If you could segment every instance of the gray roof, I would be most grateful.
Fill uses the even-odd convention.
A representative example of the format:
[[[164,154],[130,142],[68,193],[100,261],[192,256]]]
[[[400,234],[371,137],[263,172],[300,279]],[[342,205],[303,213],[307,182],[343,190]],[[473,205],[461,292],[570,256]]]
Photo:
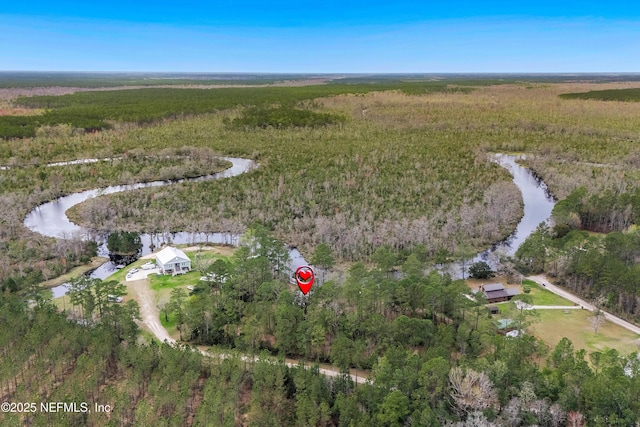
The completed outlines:
[[[491,301],[496,299],[509,298],[514,296],[520,294],[519,290],[515,288],[505,288],[503,284],[499,283],[495,283],[482,286],[486,298]]]
[[[491,300],[501,298],[506,298],[510,296],[511,296],[506,290],[502,289],[503,290],[498,290],[489,292],[485,292],[485,297],[489,300]]]
[[[505,289],[504,285],[500,283],[494,283],[496,284],[492,284],[484,285],[482,286],[485,292],[497,291]]]

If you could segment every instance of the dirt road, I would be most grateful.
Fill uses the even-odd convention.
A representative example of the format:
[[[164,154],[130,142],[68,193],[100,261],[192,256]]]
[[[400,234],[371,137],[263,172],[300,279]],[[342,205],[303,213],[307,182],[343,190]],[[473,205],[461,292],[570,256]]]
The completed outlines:
[[[586,301],[551,283],[545,275],[539,275],[527,277],[527,279],[532,280],[542,285],[550,291],[591,311],[595,310],[594,306]],[[637,326],[614,315],[605,311],[603,311],[605,319],[630,331],[640,335],[640,327]]]
[[[130,287],[135,292],[137,297],[135,299],[139,302],[141,319],[147,330],[154,334],[162,343],[166,341],[171,344],[175,344],[177,342],[168,333],[159,321],[159,311],[156,304],[155,296],[149,285],[148,280],[141,280],[130,282]]]
[[[162,325],[159,319],[159,312],[153,291],[150,288],[147,280],[140,280],[133,282],[129,282],[133,291],[137,294],[135,299],[139,302],[140,308],[140,314],[142,322],[147,329],[162,342],[167,342],[170,344],[176,344],[176,340],[171,337],[167,331]],[[331,366],[326,368],[319,368],[320,374],[330,377],[336,377],[340,375],[339,369]],[[364,384],[367,380],[366,373],[359,371],[355,374],[350,375],[355,384]],[[230,358],[234,355],[224,353],[218,354],[209,353],[204,350],[199,351],[204,355],[210,357]],[[285,363],[288,367],[295,367],[299,366],[300,360],[292,359],[288,359]],[[253,361],[255,358],[245,355],[239,357],[244,361]],[[309,368],[313,365],[305,362],[304,364],[305,368]]]

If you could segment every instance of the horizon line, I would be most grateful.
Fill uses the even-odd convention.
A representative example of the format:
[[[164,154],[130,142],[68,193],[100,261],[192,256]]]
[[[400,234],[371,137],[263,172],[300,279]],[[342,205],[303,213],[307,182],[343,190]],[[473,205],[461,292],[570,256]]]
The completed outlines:
[[[307,71],[303,72],[287,71],[177,71],[165,70],[161,71],[153,70],[54,70],[21,70],[17,69],[13,70],[7,69],[5,70],[0,70],[0,73],[68,73],[89,74],[93,73],[98,74],[181,74],[186,75],[190,74],[203,75],[309,75],[321,76],[358,75],[640,75],[640,71],[440,71],[421,71],[383,72],[369,71],[347,72],[321,72]]]

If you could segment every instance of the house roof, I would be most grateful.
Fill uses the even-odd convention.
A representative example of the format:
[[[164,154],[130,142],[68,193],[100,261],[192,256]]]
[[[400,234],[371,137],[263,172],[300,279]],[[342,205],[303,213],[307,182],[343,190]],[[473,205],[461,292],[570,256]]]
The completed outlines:
[[[515,288],[505,288],[503,284],[497,283],[483,286],[485,296],[488,300],[492,300],[500,298],[508,298],[520,294],[519,290]]]
[[[500,283],[497,283],[493,284],[483,285],[483,288],[485,292],[487,292],[503,290],[505,289],[504,285]]]
[[[491,300],[501,298],[506,298],[513,295],[511,295],[505,290],[503,288],[502,290],[498,290],[489,292],[485,292],[485,297],[486,295],[487,300]]]
[[[499,319],[501,320],[497,320],[498,329],[503,329],[507,328],[513,324],[514,322],[514,320],[510,319]]]
[[[156,259],[163,265],[177,258],[184,261],[189,261],[189,259],[183,251],[179,249],[172,247],[168,246],[156,254]]]
[[[518,289],[514,288],[507,288],[506,291],[510,296],[520,295],[520,291]]]

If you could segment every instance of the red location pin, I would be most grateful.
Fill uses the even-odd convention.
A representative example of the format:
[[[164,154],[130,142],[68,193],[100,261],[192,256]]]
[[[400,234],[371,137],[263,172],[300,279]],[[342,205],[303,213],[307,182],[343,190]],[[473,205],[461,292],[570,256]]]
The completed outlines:
[[[295,279],[299,288],[304,295],[307,295],[313,285],[315,278],[315,274],[312,268],[308,266],[301,266],[296,269],[295,275]]]

